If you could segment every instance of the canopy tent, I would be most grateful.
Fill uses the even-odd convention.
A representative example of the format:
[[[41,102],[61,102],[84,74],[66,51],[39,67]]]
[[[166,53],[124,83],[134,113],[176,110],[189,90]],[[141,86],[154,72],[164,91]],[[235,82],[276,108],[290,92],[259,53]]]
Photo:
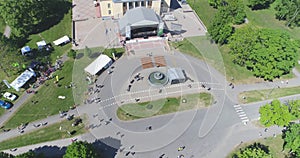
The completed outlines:
[[[25,54],[30,52],[31,50],[32,49],[28,46],[23,46],[25,47],[21,48],[21,51],[22,55],[26,55]]]
[[[47,44],[44,40],[42,41],[40,41],[36,43],[38,47],[38,49],[40,49],[44,48]]]
[[[64,36],[52,42],[56,45],[60,45],[65,44],[69,42],[70,42],[70,38],[68,36]]]
[[[10,86],[14,88],[17,91],[19,91],[20,88],[35,75],[34,71],[32,69],[30,70],[26,70],[11,83]]]
[[[182,83],[186,81],[186,75],[182,69],[180,68],[170,68],[169,70],[168,68],[167,74],[169,78],[169,81],[172,83],[170,84]]]
[[[106,55],[102,54],[101,55],[85,68],[84,70],[88,73],[92,75],[98,74],[97,73],[101,70],[107,68],[112,64],[112,59]]]

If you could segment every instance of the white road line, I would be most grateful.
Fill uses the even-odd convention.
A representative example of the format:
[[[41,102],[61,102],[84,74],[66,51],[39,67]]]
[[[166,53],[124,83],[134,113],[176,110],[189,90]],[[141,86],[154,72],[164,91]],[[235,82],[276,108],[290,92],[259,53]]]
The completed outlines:
[[[242,112],[243,110],[241,108],[240,110],[236,110],[236,112]]]
[[[247,115],[245,114],[241,114],[243,115],[239,115],[239,117],[243,117]]]
[[[244,120],[249,118],[247,117],[243,117],[241,118],[240,119]]]
[[[249,122],[249,119],[245,120],[242,120],[243,124],[245,122]]]
[[[246,112],[243,111],[238,113],[240,116],[240,114],[244,114]]]
[[[236,110],[243,109],[241,107],[237,107],[235,108]]]
[[[240,107],[240,105],[238,104],[236,105],[232,106],[234,107]]]

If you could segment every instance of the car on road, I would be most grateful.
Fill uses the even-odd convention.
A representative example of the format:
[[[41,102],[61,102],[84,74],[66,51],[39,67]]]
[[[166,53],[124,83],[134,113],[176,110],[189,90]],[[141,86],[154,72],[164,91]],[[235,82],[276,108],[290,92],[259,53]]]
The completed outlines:
[[[8,109],[12,107],[12,104],[8,102],[1,100],[0,101],[0,107],[5,108],[3,109]]]
[[[12,101],[16,100],[17,96],[14,94],[9,92],[5,92],[3,95],[3,97],[11,101]]]

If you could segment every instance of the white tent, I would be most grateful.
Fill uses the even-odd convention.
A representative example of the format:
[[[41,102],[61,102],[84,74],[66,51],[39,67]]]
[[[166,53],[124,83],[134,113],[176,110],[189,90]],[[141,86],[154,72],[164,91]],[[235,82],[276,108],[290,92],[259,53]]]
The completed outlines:
[[[68,43],[69,41],[70,43],[70,38],[68,36],[64,36],[52,42],[56,45],[59,45]]]
[[[21,51],[22,55],[26,55],[25,54],[30,52],[31,50],[32,49],[28,46],[23,46],[25,47],[21,48]]]
[[[44,41],[40,41],[36,43],[39,49],[40,49],[46,46],[47,45],[45,41],[43,40]]]
[[[186,81],[186,75],[184,71],[180,68],[169,68],[167,71],[168,76],[171,84],[173,84],[182,83]]]
[[[17,91],[19,91],[20,88],[29,80],[30,80],[31,77],[35,76],[35,74],[33,70],[32,71],[26,70],[22,73],[22,74],[15,79],[10,85],[12,87]]]
[[[101,55],[85,68],[84,70],[88,73],[92,75],[98,74],[97,73],[101,70],[107,68],[112,64],[112,59],[106,55],[102,54]]]

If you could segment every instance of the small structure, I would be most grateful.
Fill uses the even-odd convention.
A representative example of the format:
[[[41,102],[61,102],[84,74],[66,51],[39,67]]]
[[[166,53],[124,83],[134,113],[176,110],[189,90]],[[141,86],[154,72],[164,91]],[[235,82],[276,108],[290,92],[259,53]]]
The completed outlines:
[[[43,40],[44,41],[40,41],[36,43],[37,45],[39,50],[40,50],[46,47],[47,45],[47,43]]]
[[[180,68],[170,68],[169,70],[168,68],[167,74],[169,78],[170,83],[172,84],[183,83],[185,82],[187,78],[185,72]]]
[[[27,70],[26,70],[11,83],[10,86],[14,88],[17,91],[19,91],[22,86],[27,82],[34,76],[35,76],[35,72],[31,69]]]
[[[84,70],[91,75],[95,75],[102,70],[108,68],[113,62],[111,58],[106,55],[102,54],[101,55],[85,68]]]
[[[28,46],[23,46],[25,47],[21,48],[21,51],[22,55],[26,55],[26,54],[31,52],[31,48]]]
[[[119,25],[120,31],[122,36],[124,36],[128,39],[130,39],[139,37],[143,37],[145,38],[149,36],[157,36],[159,32],[162,32],[164,25],[164,24],[160,17],[151,9],[143,7],[136,7],[138,8],[131,9],[127,11],[123,17],[119,20]]]
[[[65,44],[69,42],[70,42],[70,38],[68,36],[64,36],[52,42],[56,45],[56,46]]]

